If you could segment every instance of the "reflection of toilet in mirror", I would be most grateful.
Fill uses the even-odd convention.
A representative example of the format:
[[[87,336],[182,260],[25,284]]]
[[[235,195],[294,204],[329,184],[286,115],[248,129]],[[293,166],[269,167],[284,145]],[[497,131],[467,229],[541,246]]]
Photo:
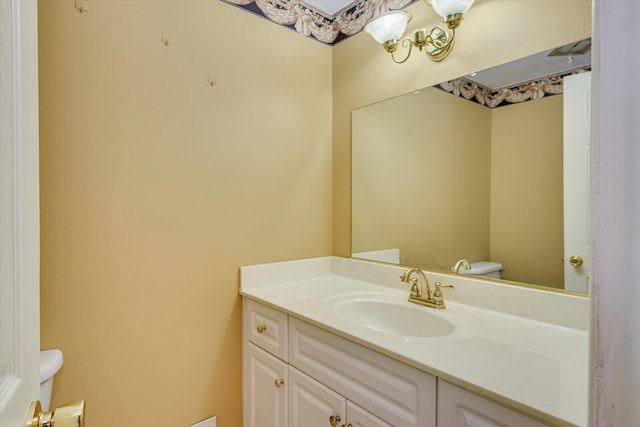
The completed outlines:
[[[496,262],[484,261],[479,261],[470,263],[471,269],[459,268],[459,274],[480,276],[488,278],[500,279],[503,268],[502,264]]]
[[[63,356],[61,351],[57,349],[45,350],[40,352],[40,397],[41,407],[43,412],[48,412],[50,407],[52,392],[54,375],[59,371],[63,364]]]

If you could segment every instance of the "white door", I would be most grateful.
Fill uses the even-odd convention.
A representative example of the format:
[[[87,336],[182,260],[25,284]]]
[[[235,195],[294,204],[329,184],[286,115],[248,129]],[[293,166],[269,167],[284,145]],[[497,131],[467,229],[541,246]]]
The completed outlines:
[[[282,361],[262,350],[253,344],[249,342],[246,347],[244,381],[243,388],[245,392],[244,415],[244,427],[287,427],[288,398],[287,389],[288,385],[287,370],[287,365]]]
[[[355,427],[392,427],[391,425],[383,421],[356,405],[351,402],[347,401],[347,412],[348,426]]]
[[[38,80],[37,57],[37,4],[35,0],[0,0],[0,426],[5,427],[24,427],[31,401],[39,398],[39,201],[38,178]]]
[[[564,260],[565,289],[578,292],[588,292],[589,253],[589,190],[590,138],[590,109],[591,87],[591,73],[587,72],[570,76],[564,77]]]
[[[444,381],[438,380],[438,395],[437,426],[447,427],[544,427],[549,425],[544,424],[484,398]]]
[[[294,368],[290,366],[289,375],[289,400],[290,404],[289,427],[317,427],[342,426],[346,421],[346,400],[332,390],[321,384]]]

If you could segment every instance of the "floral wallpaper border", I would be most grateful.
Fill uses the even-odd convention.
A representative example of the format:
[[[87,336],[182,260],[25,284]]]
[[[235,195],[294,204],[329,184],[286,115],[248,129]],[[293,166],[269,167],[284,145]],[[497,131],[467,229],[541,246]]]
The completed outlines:
[[[299,33],[329,45],[335,44],[360,32],[371,18],[392,10],[402,9],[419,0],[362,0],[350,9],[343,12],[334,18],[326,17],[295,0],[219,0],[238,7],[281,25],[294,30]]]
[[[464,77],[442,83],[435,87],[456,96],[462,97],[470,101],[478,103],[492,109],[507,105],[540,99],[546,96],[557,95],[563,93],[563,77],[592,70],[590,66],[588,66],[565,73],[545,77],[541,79],[534,80],[508,88],[501,89],[493,91],[478,85],[468,80]]]

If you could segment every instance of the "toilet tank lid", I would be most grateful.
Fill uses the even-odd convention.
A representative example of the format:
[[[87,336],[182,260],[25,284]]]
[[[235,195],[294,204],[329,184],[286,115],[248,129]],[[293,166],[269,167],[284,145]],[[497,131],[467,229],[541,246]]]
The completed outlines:
[[[472,269],[468,270],[462,268],[458,269],[460,274],[473,275],[480,275],[499,271],[503,269],[502,264],[495,262],[483,261],[476,262],[470,263]]]
[[[50,350],[45,350],[40,352],[40,381],[43,382],[55,375],[62,366],[63,364],[63,355],[61,351],[57,349],[52,349]]]

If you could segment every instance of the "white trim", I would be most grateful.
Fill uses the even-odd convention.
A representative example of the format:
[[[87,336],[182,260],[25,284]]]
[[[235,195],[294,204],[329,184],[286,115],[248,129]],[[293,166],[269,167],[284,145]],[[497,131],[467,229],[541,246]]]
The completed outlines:
[[[640,256],[640,123],[640,72],[640,50],[637,45],[640,38],[640,3],[636,0],[594,0],[593,102],[592,156],[592,226],[594,242],[592,276],[592,315],[590,361],[591,374],[589,426],[640,426],[640,406],[637,399],[640,394],[640,340],[637,333],[640,328],[640,282],[637,267]]]
[[[0,241],[2,306],[3,326],[0,330],[2,379],[5,386],[0,393],[0,424],[4,427],[23,427],[30,402],[39,397],[39,208],[38,131],[37,2],[33,0],[0,0],[0,63],[2,67],[0,74],[0,112],[1,183],[0,212],[2,228],[2,237]]]

